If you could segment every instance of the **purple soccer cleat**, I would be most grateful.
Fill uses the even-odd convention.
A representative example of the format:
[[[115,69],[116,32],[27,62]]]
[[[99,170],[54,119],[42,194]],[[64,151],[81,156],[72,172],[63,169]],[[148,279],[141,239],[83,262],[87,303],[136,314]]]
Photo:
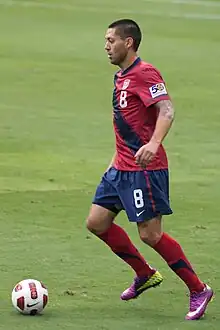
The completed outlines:
[[[185,318],[187,320],[197,320],[201,318],[204,314],[208,305],[208,303],[212,300],[213,294],[214,294],[212,289],[207,285],[205,285],[205,287],[203,291],[199,293],[191,293],[190,296],[190,308]]]
[[[137,298],[138,296],[146,290],[159,285],[163,281],[163,277],[162,276],[158,271],[154,271],[156,272],[150,277],[136,277],[134,280],[134,281],[131,286],[124,291],[121,295],[121,299],[124,300],[128,300]]]

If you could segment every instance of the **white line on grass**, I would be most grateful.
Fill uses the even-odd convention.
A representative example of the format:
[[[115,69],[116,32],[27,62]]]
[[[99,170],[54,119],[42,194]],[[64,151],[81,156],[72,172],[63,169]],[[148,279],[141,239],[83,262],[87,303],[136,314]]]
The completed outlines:
[[[147,2],[157,4],[178,5],[182,4],[183,5],[203,6],[204,7],[220,7],[220,3],[218,2],[212,1],[194,0],[142,0],[143,2]]]
[[[0,108],[7,109],[24,110],[22,109],[24,109],[25,105],[24,107],[22,106],[15,105],[11,104],[6,104],[0,103]]]
[[[214,7],[220,7],[220,3],[219,2],[211,1],[192,0],[175,0],[171,1],[173,0],[169,1],[173,4],[179,4],[192,5],[197,6]]]
[[[161,17],[166,18],[166,17],[175,18],[189,19],[196,20],[220,20],[220,14],[214,14],[192,13],[183,13],[183,14],[175,12],[170,12],[170,11],[166,13],[158,10],[151,10],[141,11],[124,9],[105,7],[97,7],[79,6],[60,4],[54,4],[43,2],[20,1],[18,2],[14,0],[0,0],[0,5],[9,7],[13,6],[14,7],[26,7],[39,8],[59,10],[75,11],[96,12],[107,13],[109,12],[119,14],[117,13],[124,14],[128,14],[130,15],[135,14],[147,16]],[[150,2],[156,2],[153,0],[143,0]],[[175,1],[185,1],[183,0],[172,0]],[[173,1],[168,3],[174,3]],[[161,3],[165,1],[161,1]]]

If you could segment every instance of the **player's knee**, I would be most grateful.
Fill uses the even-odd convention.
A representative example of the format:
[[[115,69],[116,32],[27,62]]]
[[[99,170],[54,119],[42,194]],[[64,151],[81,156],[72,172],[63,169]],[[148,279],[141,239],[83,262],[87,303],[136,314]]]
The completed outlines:
[[[153,247],[158,243],[161,238],[162,234],[161,232],[152,232],[142,231],[138,234],[140,235],[140,239],[145,243],[152,247]]]
[[[95,234],[96,234],[96,222],[92,219],[94,218],[89,216],[86,221],[86,228],[91,232]]]
[[[105,232],[108,228],[105,223],[104,223],[98,219],[95,218],[91,216],[89,216],[86,221],[86,226],[88,230],[92,233],[96,235],[99,235]]]
[[[86,221],[86,226],[89,231],[96,235],[102,234],[103,233],[107,231],[110,227],[113,221],[115,216],[114,213],[102,207],[97,205],[93,205],[89,213],[88,217]]]

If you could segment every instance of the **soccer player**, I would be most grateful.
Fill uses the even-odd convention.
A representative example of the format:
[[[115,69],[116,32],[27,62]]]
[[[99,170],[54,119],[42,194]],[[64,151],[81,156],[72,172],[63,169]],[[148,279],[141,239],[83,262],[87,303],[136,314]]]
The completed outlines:
[[[203,283],[196,274],[178,242],[162,230],[162,216],[172,214],[169,201],[168,163],[166,154],[162,143],[172,124],[174,117],[174,111],[172,103],[168,94],[166,85],[159,71],[152,65],[141,60],[137,53],[141,40],[141,31],[137,23],[129,19],[123,19],[114,22],[107,27],[105,49],[112,64],[120,67],[114,78],[113,105],[113,122],[116,140],[116,152],[97,189],[87,220],[87,228],[94,234],[106,243],[116,255],[133,268],[136,274],[134,281],[121,295],[121,300],[129,300],[137,297],[147,289],[158,286],[163,280],[162,275],[155,269],[150,266],[132,243],[127,234],[121,227],[114,223],[114,219],[121,210],[125,210],[129,221],[137,223],[140,239],[156,251],[167,263],[180,279],[184,281],[190,292],[190,301],[189,310],[186,316],[186,320],[194,320],[202,317],[213,295],[213,291],[208,285]]]

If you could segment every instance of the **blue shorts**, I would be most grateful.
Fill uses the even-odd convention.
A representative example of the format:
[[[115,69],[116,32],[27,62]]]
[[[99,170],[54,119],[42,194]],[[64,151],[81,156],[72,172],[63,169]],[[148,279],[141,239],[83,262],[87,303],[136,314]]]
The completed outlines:
[[[101,206],[112,211],[117,214],[122,210],[126,211],[129,221],[134,222],[140,222],[151,219],[159,215],[167,215],[172,214],[169,201],[169,177],[168,170],[164,169],[162,170],[140,171],[121,171],[111,167],[104,175],[96,191],[93,203]]]

